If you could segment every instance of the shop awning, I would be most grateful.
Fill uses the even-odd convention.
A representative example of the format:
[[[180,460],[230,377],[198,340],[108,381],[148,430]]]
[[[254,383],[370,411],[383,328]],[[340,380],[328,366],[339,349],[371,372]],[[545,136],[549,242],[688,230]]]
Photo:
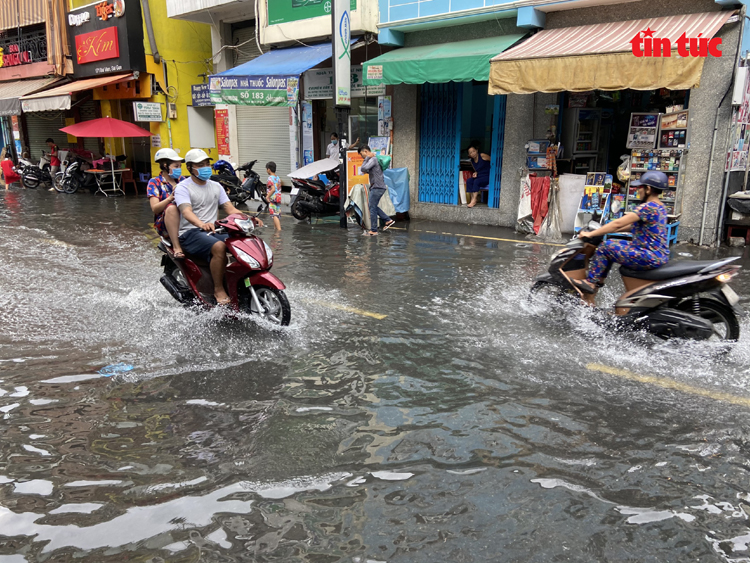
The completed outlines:
[[[315,45],[272,50],[248,62],[218,74],[210,76],[209,82],[211,102],[215,104],[247,105],[256,106],[296,106],[299,92],[299,75],[333,56],[331,42]],[[353,44],[357,39],[351,39]]]
[[[677,42],[685,32],[687,38],[712,38],[736,11],[720,11],[708,13],[686,14],[540,31],[521,44],[493,58],[491,62],[489,93],[496,94],[627,89],[648,90],[657,88],[688,89],[699,85],[705,57],[680,57],[677,51]],[[631,42],[641,31],[653,30],[653,38],[669,39],[672,49],[670,57],[637,57],[633,54]]]
[[[364,85],[372,85],[384,83],[389,85],[402,84],[446,83],[451,81],[462,82],[474,80],[487,82],[489,75],[489,62],[491,58],[507,49],[522,39],[525,35],[516,34],[440,44],[402,48],[389,52],[363,64]]]
[[[20,97],[42,89],[59,80],[56,78],[39,78],[41,79],[24,80],[0,83],[0,116],[21,115],[21,106]]]
[[[71,106],[71,98],[72,94],[78,92],[117,83],[129,81],[134,79],[133,73],[125,74],[79,80],[72,82],[41,92],[20,97],[23,112],[51,111],[60,110],[68,110]]]

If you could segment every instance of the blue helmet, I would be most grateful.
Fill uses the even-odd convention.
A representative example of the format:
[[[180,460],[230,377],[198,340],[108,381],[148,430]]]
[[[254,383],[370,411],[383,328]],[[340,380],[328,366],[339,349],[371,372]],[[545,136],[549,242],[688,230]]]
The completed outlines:
[[[233,167],[228,161],[224,160],[217,160],[213,165],[213,170],[219,172],[225,172],[233,175],[235,172]]]
[[[659,190],[665,190],[669,189],[668,178],[665,173],[658,171],[648,171],[641,176],[639,180],[636,180],[630,183],[630,187],[647,186]]]

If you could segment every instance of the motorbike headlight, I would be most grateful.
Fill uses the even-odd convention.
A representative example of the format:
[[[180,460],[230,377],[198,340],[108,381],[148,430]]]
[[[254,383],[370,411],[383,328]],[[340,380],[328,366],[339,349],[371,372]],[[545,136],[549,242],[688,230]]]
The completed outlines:
[[[235,224],[241,228],[245,233],[250,233],[254,231],[254,224],[251,218],[244,220],[235,220]]]
[[[264,241],[263,240],[265,248],[269,264],[271,264],[273,260],[273,252],[269,245]]]
[[[235,251],[238,258],[249,266],[254,269],[260,269],[260,265],[258,261],[242,250],[235,247]]]

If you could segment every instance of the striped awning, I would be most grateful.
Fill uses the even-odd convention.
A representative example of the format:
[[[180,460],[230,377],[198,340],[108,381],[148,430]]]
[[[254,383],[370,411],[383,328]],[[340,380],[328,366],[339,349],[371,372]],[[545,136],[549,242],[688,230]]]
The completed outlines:
[[[0,31],[45,22],[45,0],[0,0]]]
[[[21,115],[21,103],[19,99],[22,96],[42,89],[49,86],[59,79],[53,77],[7,82],[0,82],[0,116]]]
[[[736,12],[732,10],[704,13],[675,15],[666,17],[641,19],[540,31],[523,43],[492,58],[491,62],[489,94],[603,90],[618,90],[628,88],[643,90],[658,88],[687,89],[698,86],[705,58],[699,57],[680,57],[677,52],[677,41],[684,33],[688,37],[712,38]],[[631,41],[641,32],[651,29],[655,38],[669,39],[673,50],[670,57],[637,57],[633,54]]]

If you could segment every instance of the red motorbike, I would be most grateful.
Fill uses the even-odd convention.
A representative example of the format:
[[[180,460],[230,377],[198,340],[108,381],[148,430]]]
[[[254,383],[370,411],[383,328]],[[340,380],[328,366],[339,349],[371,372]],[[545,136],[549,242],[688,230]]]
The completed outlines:
[[[273,262],[273,253],[268,244],[254,234],[255,218],[240,214],[233,214],[216,222],[216,233],[229,233],[226,241],[228,260],[224,281],[226,290],[231,300],[230,307],[236,311],[257,315],[272,323],[282,326],[290,325],[291,310],[283,282],[270,272]],[[162,263],[164,274],[159,281],[177,301],[186,305],[199,304],[209,308],[215,307],[214,286],[208,262],[190,256],[176,260],[171,244],[163,238],[157,247],[163,252]]]
[[[297,220],[305,220],[312,215],[322,216],[333,215],[338,215],[340,211],[339,203],[340,192],[338,171],[335,169],[325,172],[331,182],[327,185],[319,180],[296,178],[292,178],[293,187],[291,194],[294,198],[291,204],[291,213]]]

